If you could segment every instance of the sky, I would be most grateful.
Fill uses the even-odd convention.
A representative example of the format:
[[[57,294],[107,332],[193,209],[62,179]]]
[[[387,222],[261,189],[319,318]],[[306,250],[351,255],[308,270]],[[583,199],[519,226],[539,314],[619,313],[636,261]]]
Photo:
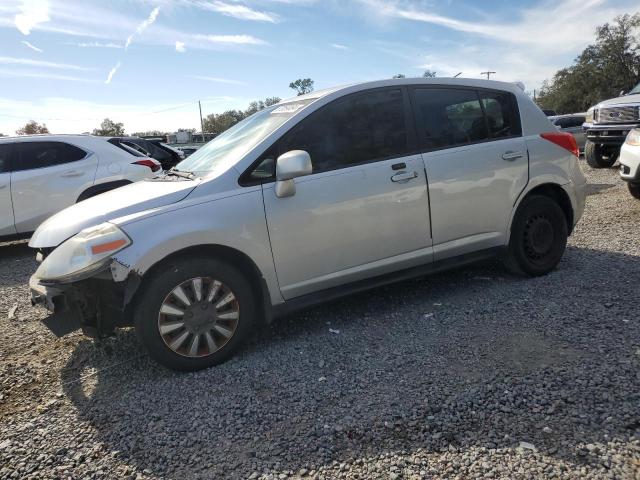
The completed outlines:
[[[80,133],[94,130],[105,116],[124,124],[127,133],[152,130],[173,131],[179,128],[199,128],[198,99],[202,104],[203,115],[233,108],[246,108],[249,102],[271,96],[286,98],[295,94],[287,85],[296,78],[313,78],[316,89],[385,78],[401,73],[408,77],[421,75],[427,68],[442,76],[480,78],[483,71],[496,71],[491,79],[523,82],[528,91],[537,88],[558,69],[568,65],[594,38],[595,27],[621,14],[640,10],[635,0],[139,0],[0,0],[0,132],[10,136],[30,119],[46,124],[52,133]]]

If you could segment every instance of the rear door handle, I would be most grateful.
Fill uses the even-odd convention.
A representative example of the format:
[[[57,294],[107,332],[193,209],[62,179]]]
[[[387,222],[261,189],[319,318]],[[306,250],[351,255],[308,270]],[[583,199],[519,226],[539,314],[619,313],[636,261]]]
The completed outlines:
[[[73,171],[68,171],[61,174],[61,177],[65,177],[67,178],[72,177],[76,177],[84,175],[84,172],[80,171],[72,170]]]
[[[414,171],[410,172],[402,171],[392,176],[391,179],[394,182],[400,182],[402,183],[407,182],[414,178],[418,177],[418,173]]]
[[[507,161],[511,161],[524,157],[524,153],[523,152],[507,151],[502,155],[502,159]]]

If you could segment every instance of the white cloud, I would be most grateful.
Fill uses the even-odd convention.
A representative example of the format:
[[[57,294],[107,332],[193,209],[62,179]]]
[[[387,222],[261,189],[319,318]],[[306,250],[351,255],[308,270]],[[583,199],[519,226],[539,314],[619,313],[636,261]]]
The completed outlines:
[[[184,53],[186,50],[185,43],[180,41],[176,41],[175,44],[175,50],[180,53]]]
[[[208,81],[218,83],[228,84],[235,85],[247,85],[247,83],[242,81],[230,79],[219,77],[205,76],[197,75],[192,77],[192,78],[200,80]]]
[[[330,44],[333,48],[341,50],[349,50],[349,47],[346,46],[341,44],[335,43],[331,43],[333,44]]]
[[[263,45],[268,43],[260,39],[249,35],[214,35],[196,34],[192,37],[197,40],[200,40],[206,43],[222,45]]]
[[[107,48],[120,49],[124,48],[123,45],[117,43],[111,42],[102,42],[95,41],[91,42],[82,42],[74,44],[75,46],[83,48]]]
[[[114,76],[121,66],[121,62],[119,60],[116,65],[110,70],[106,79],[104,83],[108,85],[109,84],[110,84]]]
[[[115,121],[123,122],[127,132],[146,131],[150,130],[175,131],[179,128],[195,128],[200,129],[197,100],[179,99],[173,104],[154,103],[148,104],[134,104],[130,102],[115,104],[85,101],[71,98],[50,97],[33,99],[26,101],[0,97],[0,132],[9,133],[18,129],[28,120],[33,119],[39,122],[45,122],[52,133],[79,133],[90,131],[99,125],[104,118],[111,118]],[[252,99],[243,97],[217,96],[202,98],[203,115],[213,112],[219,112],[231,109],[244,109]]]
[[[366,11],[380,17],[393,18],[436,25],[460,32],[469,33],[496,40],[554,52],[571,52],[588,45],[596,26],[612,19],[617,15],[625,13],[631,4],[621,0],[610,1],[604,0],[547,0],[531,8],[522,9],[518,18],[502,22],[480,20],[476,22],[465,21],[423,10],[423,3],[414,1],[382,0],[356,0],[367,7]]]
[[[278,17],[275,13],[259,11],[242,4],[236,3],[231,3],[219,0],[208,1],[196,0],[191,0],[190,4],[228,16],[243,20],[256,21],[275,23],[278,21]]]
[[[134,37],[134,35],[138,35],[142,34],[145,30],[155,22],[158,16],[160,10],[158,6],[151,11],[151,12],[147,19],[146,19],[137,26],[135,32],[129,35],[125,43],[125,50],[127,50],[131,43]]]
[[[23,44],[32,50],[37,52],[42,54],[43,50],[35,46],[34,45],[27,41],[21,41],[22,45]]]
[[[0,69],[0,77],[11,78],[30,78],[43,79],[56,80],[80,82],[91,83],[95,83],[96,80],[87,78],[64,75],[46,72],[4,69]]]
[[[5,64],[18,65],[30,67],[38,67],[58,69],[81,71],[89,71],[94,69],[71,64],[59,63],[28,59],[24,58],[6,57],[0,57],[0,64]]]
[[[50,20],[49,13],[49,0],[22,0],[21,13],[16,14],[14,18],[14,23],[16,28],[25,35],[29,35],[32,29],[38,25],[46,22]]]

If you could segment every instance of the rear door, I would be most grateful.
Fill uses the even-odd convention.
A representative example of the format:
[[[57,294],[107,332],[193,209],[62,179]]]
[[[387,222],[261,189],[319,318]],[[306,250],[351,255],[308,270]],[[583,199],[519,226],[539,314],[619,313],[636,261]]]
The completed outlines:
[[[65,142],[53,141],[28,141],[15,143],[14,164],[11,181],[12,187],[12,196],[16,227],[18,233],[32,232],[47,218],[57,212],[77,202],[80,193],[93,184],[98,164],[98,158],[94,153]]]
[[[17,234],[15,227],[12,201],[11,198],[11,160],[12,144],[0,144],[0,237]]]
[[[507,92],[487,91],[457,87],[451,88],[415,87],[412,97],[418,135],[428,179],[431,210],[431,218],[435,260],[505,244],[507,226],[514,203],[528,181],[528,152],[522,136],[516,97]]]

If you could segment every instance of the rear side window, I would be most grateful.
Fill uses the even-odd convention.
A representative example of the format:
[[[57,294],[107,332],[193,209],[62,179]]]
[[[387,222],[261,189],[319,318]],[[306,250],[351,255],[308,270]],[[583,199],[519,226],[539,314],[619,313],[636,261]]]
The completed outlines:
[[[419,141],[423,147],[429,150],[464,145],[489,139],[489,134],[479,97],[475,90],[460,89],[420,88],[414,90],[414,109]]]
[[[10,163],[11,145],[9,144],[0,144],[0,173],[9,172],[11,169]]]
[[[522,135],[516,99],[513,95],[507,92],[493,92],[481,91],[480,94],[487,119],[488,127],[492,138],[502,138]]]
[[[401,89],[384,89],[353,95],[335,101],[315,112],[298,124],[280,140],[278,148],[280,154],[296,149],[306,150],[310,155],[314,173],[342,168],[352,165],[406,155],[408,150],[403,97]]]
[[[13,170],[16,171],[50,167],[56,165],[68,163],[80,160],[86,157],[87,152],[75,146],[61,142],[18,142],[14,144],[14,152],[15,164]]]

